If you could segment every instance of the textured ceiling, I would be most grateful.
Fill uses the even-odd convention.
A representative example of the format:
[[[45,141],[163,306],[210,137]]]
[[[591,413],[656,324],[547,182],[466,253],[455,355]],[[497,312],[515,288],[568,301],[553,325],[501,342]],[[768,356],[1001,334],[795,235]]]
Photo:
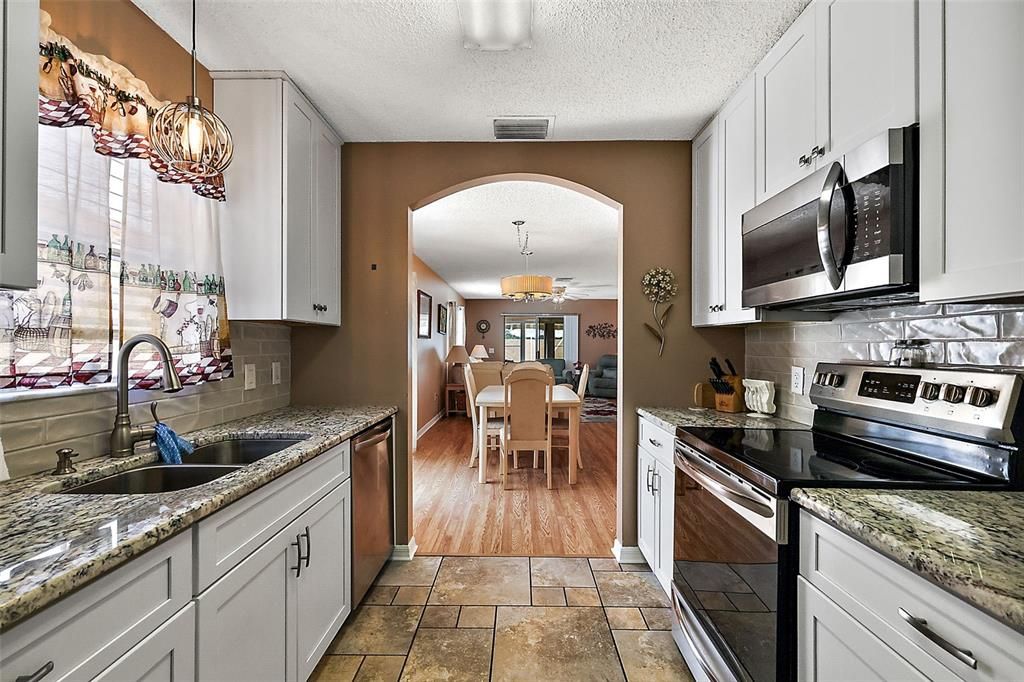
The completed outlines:
[[[490,117],[502,115],[554,115],[554,140],[690,139],[807,4],[807,0],[534,0],[533,49],[488,54],[464,49],[456,0],[198,0],[198,52],[200,61],[210,69],[278,69],[287,71],[347,141],[491,141]],[[189,45],[190,0],[133,0],[182,45]]]
[[[617,263],[618,211],[592,198],[571,190],[545,183],[525,181],[507,181],[478,186],[447,196],[413,212],[413,251],[465,298],[500,298],[500,277],[524,272],[525,264],[518,247],[513,220],[523,220],[529,233],[530,273],[573,278],[566,286],[570,295],[580,298],[617,298]]]

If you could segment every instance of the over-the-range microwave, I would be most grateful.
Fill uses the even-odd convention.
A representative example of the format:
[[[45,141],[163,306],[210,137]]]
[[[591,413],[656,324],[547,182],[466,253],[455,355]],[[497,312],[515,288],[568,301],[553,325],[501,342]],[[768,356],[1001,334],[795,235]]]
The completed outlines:
[[[918,299],[918,127],[914,126],[888,130],[745,213],[742,218],[743,306],[814,311],[832,311],[889,305]]]

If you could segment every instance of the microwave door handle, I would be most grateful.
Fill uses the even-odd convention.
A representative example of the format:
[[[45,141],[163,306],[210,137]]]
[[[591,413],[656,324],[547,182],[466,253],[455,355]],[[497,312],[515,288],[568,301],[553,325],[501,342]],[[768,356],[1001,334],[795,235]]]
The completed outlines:
[[[846,266],[836,263],[831,237],[830,226],[830,217],[833,197],[835,192],[845,181],[845,175],[842,165],[838,162],[833,162],[826,177],[818,203],[817,242],[820,260],[832,288],[836,290],[840,287]]]

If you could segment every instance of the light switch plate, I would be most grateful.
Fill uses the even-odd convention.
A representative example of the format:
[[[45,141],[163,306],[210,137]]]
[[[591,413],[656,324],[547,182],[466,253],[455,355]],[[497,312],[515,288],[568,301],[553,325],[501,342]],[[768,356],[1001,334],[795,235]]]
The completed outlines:
[[[244,364],[244,390],[251,390],[256,388],[256,369],[255,364]]]
[[[803,395],[804,391],[805,371],[803,366],[791,366],[791,392],[797,395]]]
[[[281,363],[277,361],[272,363],[271,369],[272,371],[272,384],[277,385],[281,383]]]

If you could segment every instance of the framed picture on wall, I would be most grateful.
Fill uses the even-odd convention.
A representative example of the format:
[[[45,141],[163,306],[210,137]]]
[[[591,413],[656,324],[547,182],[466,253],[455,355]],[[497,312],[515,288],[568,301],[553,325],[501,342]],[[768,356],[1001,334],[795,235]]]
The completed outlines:
[[[417,338],[431,338],[432,328],[432,296],[421,290],[417,290]]]
[[[446,335],[448,328],[448,307],[444,304],[438,304],[437,309],[437,314],[438,318],[437,323],[437,330],[439,334]]]

